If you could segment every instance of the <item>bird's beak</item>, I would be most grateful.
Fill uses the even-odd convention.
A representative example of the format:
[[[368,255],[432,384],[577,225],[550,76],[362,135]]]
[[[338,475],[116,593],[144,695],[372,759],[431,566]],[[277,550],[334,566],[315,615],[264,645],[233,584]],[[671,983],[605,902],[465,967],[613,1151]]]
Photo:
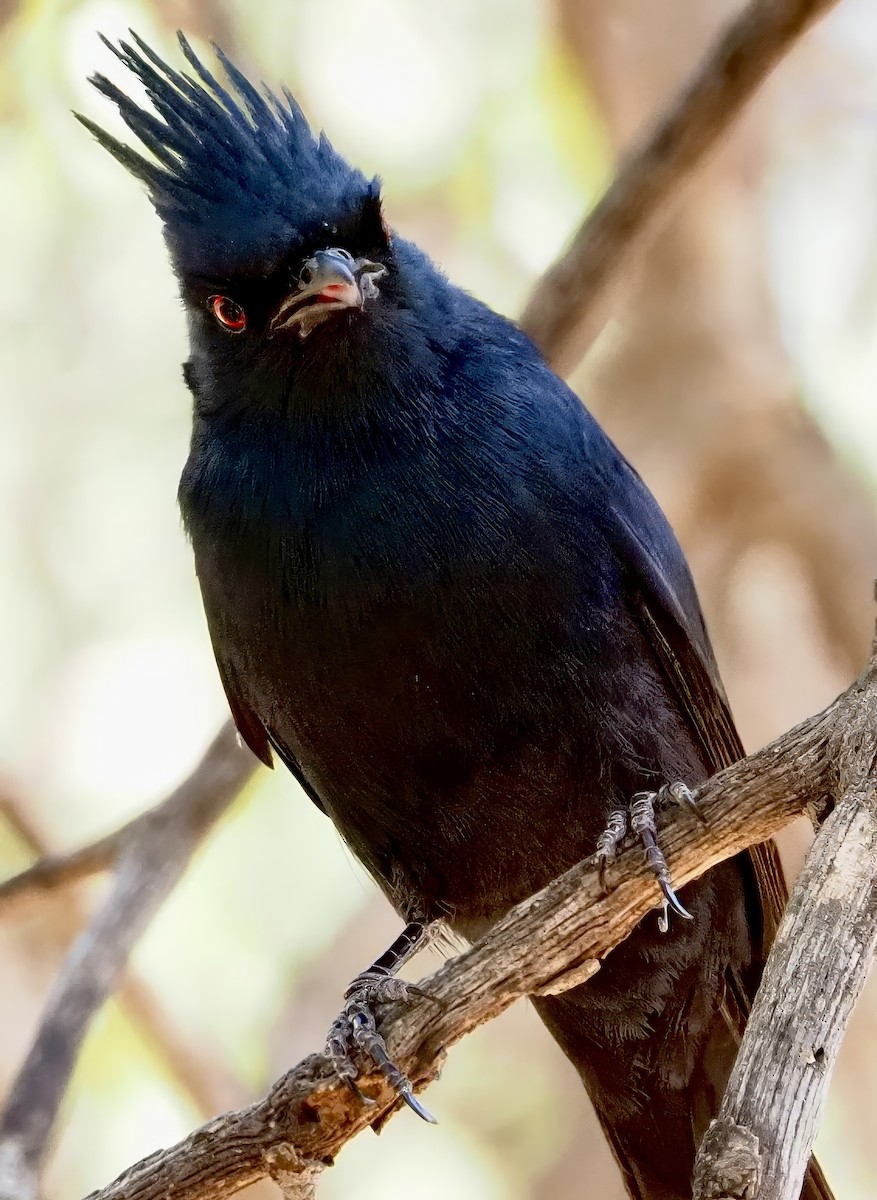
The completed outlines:
[[[366,300],[378,296],[376,281],[387,273],[385,266],[361,258],[355,260],[342,250],[331,248],[318,252],[304,263],[300,271],[298,288],[283,300],[270,323],[269,330],[272,335],[284,330],[296,329],[303,339],[318,325],[334,312],[352,308],[362,308]]]

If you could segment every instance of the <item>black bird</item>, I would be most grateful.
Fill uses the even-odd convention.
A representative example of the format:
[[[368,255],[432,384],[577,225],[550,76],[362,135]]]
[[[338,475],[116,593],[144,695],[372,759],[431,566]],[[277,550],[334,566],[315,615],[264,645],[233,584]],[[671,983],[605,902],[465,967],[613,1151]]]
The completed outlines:
[[[180,37],[190,74],[175,72],[137,37],[112,50],[143,84],[154,111],[145,111],[102,75],[92,79],[150,153],[146,159],[81,117],[100,143],[145,184],[160,218],[185,307],[192,351],[183,371],[194,402],[194,430],[179,493],[219,670],[239,733],[263,763],[276,754],[334,823],[408,925],[401,939],[355,985],[329,1040],[341,1073],[355,1086],[352,1043],[370,1050],[412,1106],[420,1108],[374,1032],[373,1002],[403,989],[391,972],[436,921],[471,939],[553,878],[623,831],[630,806],[668,900],[680,908],[655,848],[647,794],[677,780],[695,784],[742,755],[685,559],[653,496],[580,402],[515,326],[451,284],[419,249],[387,228],[378,188],[312,133],[293,97],[258,90],[219,52],[228,83],[220,83]],[[718,1105],[784,893],[773,850],[763,848],[718,866],[682,893],[690,915],[663,934],[653,916],[609,956],[596,978],[561,997],[536,1000],[537,1011],[585,1082],[633,1197],[649,1200],[688,1198],[695,1148]],[[830,1196],[812,1169],[804,1195]]]

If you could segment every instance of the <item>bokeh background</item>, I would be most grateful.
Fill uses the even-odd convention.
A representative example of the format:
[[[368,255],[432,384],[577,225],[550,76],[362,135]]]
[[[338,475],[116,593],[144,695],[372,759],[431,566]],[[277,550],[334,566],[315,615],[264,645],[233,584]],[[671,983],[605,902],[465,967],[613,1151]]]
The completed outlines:
[[[173,30],[182,26],[201,47],[213,36],[253,75],[292,86],[313,122],[366,171],[382,174],[391,223],[426,247],[454,280],[512,316],[611,176],[615,163],[697,60],[733,6],[720,0],[265,0],[0,0],[0,874],[25,867],[39,846],[64,851],[109,830],[159,799],[190,769],[225,714],[174,493],[187,446],[189,405],[178,367],[185,354],[183,319],[153,211],[137,186],[70,117],[76,108],[117,129],[115,116],[84,81],[97,68],[128,84],[95,35],[135,29],[174,59]],[[690,186],[616,294],[608,325],[574,382],[659,495],[691,557],[743,736],[752,749],[824,705],[853,678],[868,654],[877,545],[877,12],[869,0],[845,0],[777,72],[708,171]],[[48,1196],[73,1200],[213,1113],[244,1102],[320,1042],[347,982],[397,931],[397,922],[320,815],[284,774],[262,771],[209,840],[138,948],[123,989],[97,1021],[76,1071],[46,1187]],[[434,1131],[407,1114],[351,1145],[321,1183],[320,1197],[510,1200],[621,1196],[574,1075],[523,1004],[455,1049],[428,1102],[442,1122]],[[60,957],[100,894],[100,882],[0,918],[0,1089],[8,1086],[32,1035]],[[877,994],[861,1004],[838,1070],[818,1147],[840,1200],[870,1200],[877,1192]],[[806,831],[784,839],[791,864],[803,849]]]

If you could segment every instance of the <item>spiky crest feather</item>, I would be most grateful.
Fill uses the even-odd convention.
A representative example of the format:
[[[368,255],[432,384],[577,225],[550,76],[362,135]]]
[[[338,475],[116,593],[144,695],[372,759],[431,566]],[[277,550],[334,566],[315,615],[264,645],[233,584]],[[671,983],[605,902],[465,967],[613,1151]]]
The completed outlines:
[[[139,79],[155,112],[140,107],[105,75],[95,74],[90,81],[100,93],[116,105],[125,124],[154,158],[153,162],[78,113],[77,118],[115,159],[144,183],[162,221],[175,266],[184,274],[258,273],[265,270],[276,257],[307,237],[329,215],[342,215],[372,201],[379,213],[378,181],[369,182],[336,153],[323,133],[315,136],[296,101],[285,87],[282,98],[266,88],[261,93],[217,46],[213,48],[231,86],[223,86],[198,57],[183,34],[177,33],[181,50],[195,76],[175,71],[132,30],[132,43],[101,38],[117,59]]]

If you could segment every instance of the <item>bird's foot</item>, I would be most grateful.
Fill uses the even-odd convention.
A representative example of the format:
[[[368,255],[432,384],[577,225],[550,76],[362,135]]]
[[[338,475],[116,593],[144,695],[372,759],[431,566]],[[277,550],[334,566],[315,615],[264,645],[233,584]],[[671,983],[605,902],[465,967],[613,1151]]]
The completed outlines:
[[[692,920],[692,916],[684,907],[673,889],[667,862],[657,840],[656,811],[671,805],[688,807],[701,821],[705,821],[691,791],[684,782],[676,782],[664,785],[656,791],[636,792],[631,798],[628,808],[612,810],[606,827],[598,839],[597,852],[600,884],[605,893],[607,889],[606,875],[608,864],[616,855],[619,847],[630,834],[636,837],[644,847],[648,865],[657,880],[664,898],[663,908],[659,920],[659,929],[666,934],[669,927],[669,910],[673,909],[682,918]]]
[[[344,1007],[330,1028],[327,1040],[327,1051],[336,1073],[365,1105],[371,1105],[375,1102],[363,1093],[357,1083],[363,1056],[371,1058],[401,1100],[428,1123],[437,1124],[436,1120],[414,1095],[411,1082],[390,1057],[384,1039],[378,1031],[375,1009],[381,1005],[418,996],[429,998],[427,993],[415,985],[378,971],[368,970],[356,977],[346,991]]]

